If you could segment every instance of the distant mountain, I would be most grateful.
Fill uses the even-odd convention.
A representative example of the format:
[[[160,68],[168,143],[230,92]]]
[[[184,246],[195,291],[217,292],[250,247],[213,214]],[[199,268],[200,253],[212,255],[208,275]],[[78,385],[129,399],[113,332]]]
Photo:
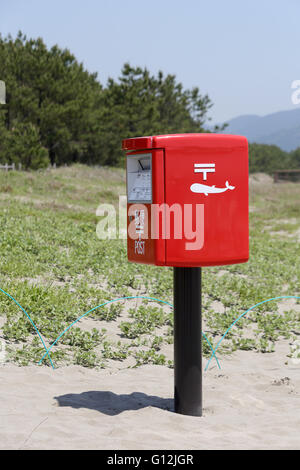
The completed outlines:
[[[222,133],[244,135],[251,142],[277,145],[285,151],[290,151],[300,147],[300,108],[297,109],[277,112],[263,116],[253,115],[242,115],[227,121],[228,126]]]

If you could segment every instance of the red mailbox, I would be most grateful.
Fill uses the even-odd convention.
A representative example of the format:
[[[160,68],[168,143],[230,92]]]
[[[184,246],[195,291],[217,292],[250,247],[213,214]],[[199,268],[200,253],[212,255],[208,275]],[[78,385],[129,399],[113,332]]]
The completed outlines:
[[[246,262],[249,258],[248,209],[248,145],[245,137],[219,134],[177,134],[135,138],[123,140],[123,149],[127,151],[128,242],[128,260],[134,262],[179,267],[194,267],[229,264]]]
[[[128,245],[128,261],[174,267],[174,384],[175,412],[197,416],[202,416],[202,381],[201,266],[220,265],[247,262],[249,255],[248,236],[248,147],[246,137],[216,134],[180,134],[136,138],[123,140],[123,149],[127,151]]]

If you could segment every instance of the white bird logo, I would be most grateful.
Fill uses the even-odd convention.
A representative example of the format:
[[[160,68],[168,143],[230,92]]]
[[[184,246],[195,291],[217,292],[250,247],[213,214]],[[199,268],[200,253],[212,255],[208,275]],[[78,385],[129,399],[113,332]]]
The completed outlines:
[[[234,186],[230,186],[228,181],[226,181],[225,186],[225,188],[219,188],[215,187],[215,185],[210,186],[202,184],[196,183],[192,184],[190,187],[191,191],[195,193],[201,193],[206,195],[211,194],[222,193],[228,190],[234,190],[235,188]]]

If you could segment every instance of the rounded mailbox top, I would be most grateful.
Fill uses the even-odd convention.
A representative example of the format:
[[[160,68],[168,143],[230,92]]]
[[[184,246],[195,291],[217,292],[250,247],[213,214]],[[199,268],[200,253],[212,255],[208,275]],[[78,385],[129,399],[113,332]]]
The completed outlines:
[[[184,134],[172,134],[152,136],[138,137],[126,139],[122,141],[122,150],[131,151],[158,148],[194,147],[217,147],[219,146],[226,147],[226,145],[247,145],[247,139],[243,136],[226,134],[204,133],[188,133]]]

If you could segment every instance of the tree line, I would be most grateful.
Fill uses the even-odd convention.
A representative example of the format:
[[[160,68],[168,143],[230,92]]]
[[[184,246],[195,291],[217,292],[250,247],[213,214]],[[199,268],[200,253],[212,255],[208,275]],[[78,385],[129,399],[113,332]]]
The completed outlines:
[[[293,151],[287,152],[275,145],[260,144],[254,143],[249,143],[249,170],[251,173],[256,172],[263,172],[271,174],[276,170],[291,169],[300,169],[300,147]]]
[[[61,49],[57,46],[48,49],[41,38],[35,39],[28,39],[20,32],[15,40],[10,36],[4,38],[0,37],[0,78],[6,82],[6,105],[0,106],[0,161],[20,163],[26,168],[38,168],[46,166],[50,163],[60,165],[76,162],[104,165],[119,165],[124,159],[121,149],[121,142],[123,138],[146,135],[186,132],[203,132],[205,123],[208,119],[207,114],[212,104],[207,95],[201,95],[198,88],[185,90],[174,75],[165,75],[160,71],[156,76],[150,73],[146,68],[132,67],[127,63],[123,66],[119,80],[109,79],[106,86],[102,86],[95,73],[89,73],[67,49]]]
[[[121,150],[121,141],[125,138],[147,135],[194,132],[220,132],[224,127],[216,127],[208,129],[208,113],[212,105],[210,97],[200,94],[199,88],[185,89],[176,79],[175,75],[164,75],[161,71],[155,76],[146,68],[134,67],[127,63],[123,66],[120,76],[117,80],[109,78],[105,87],[100,83],[96,73],[89,73],[68,49],[61,49],[56,45],[48,49],[42,39],[29,39],[20,31],[15,40],[9,35],[4,38],[0,35],[0,79],[6,82],[6,104],[0,106],[0,163],[21,163],[24,169],[36,169],[46,167],[50,164],[63,165],[77,162],[94,165],[120,165],[124,163],[124,156]],[[249,148],[250,158],[250,171],[260,171],[271,172],[277,169],[300,167],[300,149],[290,153],[286,153],[278,147],[260,144],[251,144]]]

